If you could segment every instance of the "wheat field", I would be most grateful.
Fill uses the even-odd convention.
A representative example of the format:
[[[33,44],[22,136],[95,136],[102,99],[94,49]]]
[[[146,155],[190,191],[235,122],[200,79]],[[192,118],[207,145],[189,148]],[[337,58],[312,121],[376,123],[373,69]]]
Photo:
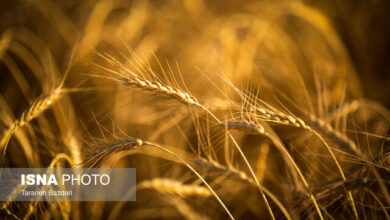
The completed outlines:
[[[1,219],[295,219],[390,219],[388,211],[390,205],[389,146],[390,104],[388,57],[388,40],[381,30],[386,30],[386,1],[340,1],[262,0],[256,1],[158,0],[94,0],[84,1],[18,0],[12,1],[2,0],[0,8],[0,158],[1,167],[137,168],[137,186],[135,190],[138,198],[133,202],[82,202],[78,201],[38,202],[19,202],[5,201],[0,203]]]

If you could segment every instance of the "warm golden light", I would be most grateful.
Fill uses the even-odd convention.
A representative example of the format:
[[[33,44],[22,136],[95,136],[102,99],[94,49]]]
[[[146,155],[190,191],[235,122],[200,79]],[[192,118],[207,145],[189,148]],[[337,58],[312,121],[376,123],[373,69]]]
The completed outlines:
[[[388,59],[389,53],[388,3],[384,0],[357,2],[348,0],[334,1],[317,0],[247,1],[166,0],[162,1],[142,0],[53,1],[47,0],[3,1],[0,7],[0,135],[1,168],[94,167],[137,168],[137,183],[136,196],[135,202],[72,202],[68,201],[36,202],[1,201],[0,215],[13,219],[279,219],[389,219],[389,138],[390,108]],[[17,185],[9,198],[14,198],[22,187]]]

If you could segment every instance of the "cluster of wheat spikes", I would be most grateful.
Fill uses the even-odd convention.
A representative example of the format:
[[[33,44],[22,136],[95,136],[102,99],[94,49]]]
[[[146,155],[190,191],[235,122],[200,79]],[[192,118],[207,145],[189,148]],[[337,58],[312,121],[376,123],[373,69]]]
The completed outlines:
[[[187,0],[141,1],[111,0],[58,2],[48,1],[19,0],[6,4],[14,14],[3,13],[0,22],[0,129],[0,167],[86,167],[129,167],[137,169],[137,187],[128,189],[126,196],[137,194],[136,202],[18,202],[12,201],[23,186],[19,185],[0,205],[0,217],[11,219],[389,219],[390,195],[390,163],[389,136],[390,112],[380,103],[365,98],[361,87],[359,70],[355,70],[348,51],[328,16],[307,2],[295,1],[219,1]]]

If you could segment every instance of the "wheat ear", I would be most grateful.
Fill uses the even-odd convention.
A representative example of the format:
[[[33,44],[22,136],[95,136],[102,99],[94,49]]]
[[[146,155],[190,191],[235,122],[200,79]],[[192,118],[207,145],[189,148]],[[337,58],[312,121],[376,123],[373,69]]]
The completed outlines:
[[[256,104],[256,102],[252,100],[255,103],[249,106],[250,111],[248,114],[255,118],[259,118],[265,121],[268,121],[280,124],[291,125],[296,127],[300,127],[312,133],[321,140],[327,149],[335,163],[339,171],[342,178],[346,180],[344,173],[338,161],[333,152],[320,133],[330,138],[341,146],[353,152],[358,155],[360,155],[358,149],[357,151],[356,145],[345,136],[339,132],[338,132],[322,120],[314,117],[315,116],[308,117],[308,121],[307,125],[302,119],[291,115],[288,115],[275,109],[276,110],[271,110],[266,108],[258,107]],[[348,196],[355,216],[358,220],[358,215],[357,211],[356,206],[353,199],[352,193],[348,190]],[[231,84],[235,90],[239,93],[241,97],[245,100],[249,99],[248,101],[250,104],[251,98],[244,94]],[[320,210],[318,206],[315,207],[320,214]],[[312,195],[312,200],[315,200],[314,196]]]
[[[360,154],[357,147],[355,143],[346,136],[340,132],[336,130],[329,124],[323,120],[314,116],[315,115],[310,115],[308,118],[307,123],[309,124],[310,128],[329,138],[342,147],[358,155]]]
[[[118,67],[119,65],[120,72],[118,72],[96,65],[100,68],[113,74],[120,75],[120,78],[110,78],[119,81],[129,86],[133,86],[160,94],[165,96],[170,97],[190,106],[194,106],[199,108],[204,111],[208,114],[220,124],[223,124],[209,109],[204,106],[194,97],[188,93],[184,92],[179,89],[157,82],[152,81],[141,75],[140,76],[127,69],[121,64],[117,61],[110,58],[104,57],[110,62]],[[271,208],[259,182],[249,162],[238,144],[228,130],[228,136],[232,141],[235,147],[239,152],[257,184],[261,195],[266,204],[267,209],[270,214],[272,219],[275,219]],[[123,71],[130,76],[124,77]],[[153,73],[149,70],[151,74],[153,78]]]
[[[270,121],[276,123],[295,126],[296,127],[300,127],[312,133],[321,140],[321,142],[325,145],[333,160],[334,160],[342,178],[346,180],[344,173],[336,157],[331,149],[324,139],[320,134],[331,139],[345,149],[353,152],[358,155],[361,155],[356,146],[354,142],[344,135],[334,129],[328,124],[324,121],[320,119],[313,116],[314,115],[309,116],[306,123],[301,119],[295,116],[287,115],[282,112],[275,110],[276,111],[265,109],[266,108],[255,107],[256,114],[253,115],[256,117],[260,116],[260,118],[266,121]],[[353,200],[352,193],[348,191],[349,200],[350,200],[352,208],[356,218],[358,217],[356,206]]]
[[[99,148],[97,149],[91,154],[88,157],[81,165],[85,167],[92,167],[99,163],[104,159],[114,153],[126,151],[137,148],[143,144],[142,140],[133,138],[129,139],[128,139],[121,141],[116,142],[105,147]]]
[[[235,129],[248,132],[248,133],[255,134],[263,135],[271,140],[276,146],[287,158],[298,174],[303,183],[307,190],[308,189],[310,188],[308,183],[306,179],[290,154],[279,140],[272,135],[265,131],[264,127],[254,122],[251,122],[244,120],[241,121],[228,121],[224,124],[226,125],[228,129]],[[323,219],[320,208],[315,198],[314,194],[310,193],[310,197],[317,211],[320,218]]]
[[[324,200],[329,197],[334,195],[341,194],[343,191],[348,190],[350,191],[358,189],[362,187],[366,187],[371,184],[375,182],[375,179],[363,178],[355,178],[353,179],[352,179],[336,181],[318,186],[318,188],[325,188],[325,189],[317,193],[316,192],[316,197],[320,200]]]
[[[255,111],[255,114],[252,113],[248,113],[248,116],[257,117],[265,121],[268,121],[280,124],[291,125],[291,126],[300,127],[311,132],[321,140],[324,144],[328,150],[336,164],[341,175],[344,180],[346,180],[344,173],[337,159],[332,151],[329,146],[320,134],[320,133],[336,142],[341,146],[348,150],[353,152],[358,155],[360,154],[354,142],[344,135],[334,129],[328,124],[324,121],[311,115],[308,119],[306,124],[302,119],[297,117],[285,114],[285,113],[275,110],[271,110],[264,108],[251,106],[250,110]],[[356,217],[358,216],[356,206],[353,200],[352,193],[348,190],[348,194],[351,204],[352,208]],[[248,124],[242,127],[248,129]],[[316,207],[318,211],[319,211],[319,207]]]
[[[194,105],[198,105],[198,100],[194,97],[189,94],[190,93],[183,92],[180,90],[167,85],[164,85],[158,82],[153,82],[149,80],[135,77],[133,78],[119,78],[118,80],[124,83],[125,85],[138,87],[144,89],[148,91],[156,92],[162,95],[167,96],[180,101],[186,104]]]
[[[335,109],[329,113],[327,117],[327,121],[332,121],[343,116],[345,116],[356,111],[360,107],[360,103],[358,100],[354,100],[350,102],[342,105],[339,108]]]
[[[207,187],[220,204],[224,209],[231,219],[235,219],[234,218],[223,202],[203,177],[191,166],[182,158],[170,150],[164,147],[157,144],[139,139],[132,138],[127,140],[122,141],[112,144],[107,147],[99,148],[83,163],[84,165],[93,164],[97,162],[93,160],[99,160],[99,161],[103,159],[107,156],[111,154],[116,152],[127,151],[135,148],[141,146],[150,146],[161,150],[169,154],[175,158],[191,170]]]
[[[153,178],[155,179],[145,181],[139,184],[137,190],[144,188],[149,189],[153,189],[162,193],[174,195],[182,197],[195,196],[203,197],[207,197],[212,196],[212,193],[207,188],[200,186],[196,185],[184,184],[176,180],[163,178]]]
[[[246,114],[254,118],[258,118],[266,122],[270,122],[278,124],[288,125],[302,128],[314,133],[318,132],[319,133],[331,139],[342,147],[357,154],[358,152],[357,148],[354,142],[344,135],[332,128],[329,124],[313,115],[309,115],[306,120],[306,122],[300,118],[280,111],[268,104],[264,102],[256,97],[251,98],[250,96],[245,94],[237,88],[230,82],[226,79],[225,79],[241,97],[248,104],[247,108],[248,112]],[[260,106],[259,102],[266,104],[267,108]],[[356,103],[350,105],[354,108],[356,108]]]
[[[5,216],[4,216],[5,218],[3,219],[9,219],[5,217],[7,216],[10,217],[12,217],[13,219],[20,220],[20,218],[13,213],[7,208],[1,207],[0,210],[4,210],[2,211],[5,212]]]
[[[235,219],[234,218],[226,206],[212,188],[202,176],[190,165],[182,158],[177,155],[173,152],[168,149],[161,146],[160,145],[145,141],[144,144],[147,145],[154,147],[163,151],[164,151],[177,159],[191,170],[206,186],[218,201],[227,213],[231,219]]]
[[[29,122],[37,117],[59,99],[65,92],[65,90],[60,87],[59,87],[52,92],[47,94],[43,94],[36,100],[33,103],[28,109],[24,111],[20,117],[16,120],[14,122],[4,133],[4,135],[0,141],[0,149],[4,156],[9,141],[15,131],[19,128],[24,126]]]

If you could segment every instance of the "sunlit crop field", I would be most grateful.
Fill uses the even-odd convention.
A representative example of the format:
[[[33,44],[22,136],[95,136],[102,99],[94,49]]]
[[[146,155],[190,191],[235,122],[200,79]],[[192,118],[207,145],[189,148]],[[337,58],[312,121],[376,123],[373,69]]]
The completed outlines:
[[[388,212],[390,204],[389,148],[390,102],[389,35],[386,1],[276,1],[136,0],[62,1],[40,0],[1,0],[0,12],[0,167],[27,168],[61,167],[66,168],[137,168],[136,202],[19,202],[5,201],[0,203],[0,216],[5,219],[264,219],[390,219]]]

